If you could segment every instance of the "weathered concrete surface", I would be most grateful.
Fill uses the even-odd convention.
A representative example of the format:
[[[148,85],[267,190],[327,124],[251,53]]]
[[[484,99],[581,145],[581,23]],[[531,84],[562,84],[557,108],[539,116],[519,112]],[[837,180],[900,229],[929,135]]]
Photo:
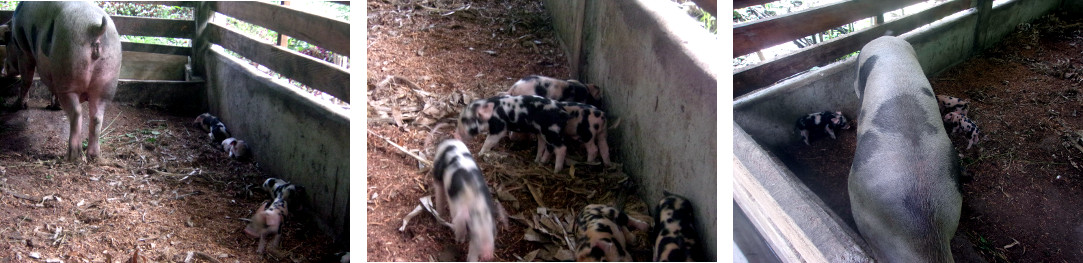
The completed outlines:
[[[638,182],[640,194],[648,204],[656,204],[665,190],[685,196],[693,202],[699,231],[710,262],[715,260],[717,212],[717,134],[716,113],[717,77],[714,63],[719,60],[717,39],[697,25],[692,18],[682,19],[688,16],[666,1],[641,0],[629,1],[572,1],[557,0],[545,2],[555,28],[569,55],[569,62],[580,61],[571,67],[576,78],[602,87],[609,114],[621,120],[620,126],[609,132],[614,154],[624,165],[625,171]]]
[[[349,197],[350,185],[349,170],[350,120],[348,112],[342,108],[319,103],[304,97],[309,95],[287,83],[267,77],[244,62],[224,53],[220,47],[214,46],[206,53],[207,93],[206,97],[210,112],[220,117],[230,130],[232,135],[249,143],[255,159],[261,168],[281,178],[306,188],[308,208],[318,223],[319,227],[339,241],[349,241]]]

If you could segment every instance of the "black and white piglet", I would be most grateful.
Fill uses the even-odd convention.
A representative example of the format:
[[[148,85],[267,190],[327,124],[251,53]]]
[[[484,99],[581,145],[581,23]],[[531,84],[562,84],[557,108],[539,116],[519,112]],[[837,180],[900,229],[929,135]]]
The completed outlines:
[[[641,231],[647,231],[651,228],[648,223],[633,218],[611,206],[599,204],[592,204],[585,207],[577,217],[576,226],[577,247],[576,252],[576,261],[595,261],[626,262],[633,261],[630,253],[626,249],[629,243],[635,241],[635,235],[629,231],[628,226]]]
[[[567,149],[561,134],[570,116],[555,101],[538,96],[518,96],[503,95],[485,99],[477,100],[466,106],[460,114],[456,137],[465,140],[470,140],[475,136],[484,133],[488,135],[478,155],[483,155],[511,132],[541,134],[537,154],[536,161],[541,162],[544,151],[551,151],[556,155],[554,172],[559,172],[562,168]]]
[[[958,112],[950,112],[944,115],[943,119],[945,125],[945,129],[950,130],[951,135],[961,131],[968,140],[968,145],[966,149],[969,149],[980,142],[981,135],[980,128],[968,117]]]
[[[245,229],[245,233],[253,237],[258,237],[260,241],[256,252],[262,254],[266,249],[277,250],[279,246],[281,236],[280,233],[281,227],[289,213],[289,204],[290,202],[301,188],[281,179],[273,178],[268,178],[263,185],[263,189],[272,194],[273,198],[270,202],[263,202],[260,207],[252,217],[250,222]],[[269,240],[270,246],[267,246]]]
[[[687,199],[680,196],[665,192],[665,196],[657,205],[654,218],[656,225],[653,235],[655,237],[653,261],[658,262],[696,261],[700,259],[697,243],[698,234],[694,226],[694,216],[691,203]]]
[[[512,96],[527,95],[535,95],[559,101],[574,102],[584,103],[597,106],[601,102],[602,96],[601,88],[591,84],[584,84],[576,80],[562,80],[544,76],[533,75],[523,78],[514,83],[507,93]]]
[[[965,116],[968,112],[969,102],[963,99],[955,97],[944,95],[937,95],[938,104],[941,114],[947,114],[951,112],[957,112]]]
[[[219,144],[224,140],[231,137],[225,125],[218,117],[214,116],[209,113],[205,113],[198,116],[193,123],[201,127],[205,131],[209,131],[208,136],[214,143]]]
[[[499,220],[502,224],[507,225],[507,217],[497,202],[492,199],[491,194],[480,169],[477,165],[465,144],[458,140],[450,139],[441,143],[438,147],[433,166],[433,177],[432,186],[436,200],[437,211],[442,211],[443,207],[449,202],[448,208],[457,242],[464,242],[468,235],[470,240],[467,261],[491,261],[494,257],[495,242],[497,229],[495,223]]]
[[[576,141],[582,143],[587,151],[587,157],[586,162],[593,162],[596,157],[600,154],[605,165],[610,165],[610,161],[609,150],[607,142],[607,121],[605,112],[598,109],[594,106],[582,103],[570,102],[556,102],[564,111],[568,113],[569,117],[561,133],[565,136],[565,141]],[[545,150],[543,142],[539,139],[539,149],[543,149],[542,154],[540,158],[543,163],[547,161],[551,153]]]
[[[850,125],[846,117],[840,112],[823,111],[809,114],[798,119],[796,123],[796,130],[799,131],[806,145],[810,145],[808,140],[811,132],[823,132],[829,135],[832,139],[836,139],[836,136],[834,132],[835,129],[850,129]]]
[[[227,153],[230,158],[241,160],[249,157],[249,149],[247,143],[243,140],[236,139],[231,137],[226,139],[221,142],[223,149]]]

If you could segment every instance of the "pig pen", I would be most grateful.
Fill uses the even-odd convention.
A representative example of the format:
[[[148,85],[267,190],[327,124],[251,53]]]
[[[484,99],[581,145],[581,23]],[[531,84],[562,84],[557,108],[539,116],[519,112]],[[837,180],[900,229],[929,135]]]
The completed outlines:
[[[467,101],[489,97],[506,90],[518,79],[532,74],[568,78],[567,61],[541,2],[532,0],[479,1],[466,4],[444,1],[368,1],[368,92],[367,173],[368,261],[465,261],[467,244],[456,244],[452,231],[423,211],[400,232],[404,217],[420,204],[419,198],[430,195],[431,175],[412,154],[429,160],[440,139],[448,138],[453,124],[434,133],[429,131],[441,120],[457,117]],[[621,183],[629,177],[618,169],[605,170],[599,165],[581,163],[564,169],[561,174],[552,174],[552,163],[540,165],[533,162],[536,141],[504,139],[489,156],[478,159],[490,187],[511,215],[509,227],[499,227],[495,261],[553,261],[574,259],[559,229],[571,230],[573,216],[590,203],[615,204]],[[625,210],[634,217],[648,221],[652,204],[642,202],[643,185],[637,185],[638,191],[628,192]],[[629,248],[635,261],[649,261],[651,249],[646,233],[637,232],[638,238]],[[571,145],[568,159],[583,161],[586,153],[580,145]],[[623,149],[610,137],[610,150],[615,157]],[[482,138],[466,144],[475,152],[480,148]],[[575,240],[573,230],[567,239]],[[614,157],[615,164],[624,161]]]
[[[929,79],[936,94],[960,97],[970,101],[970,116],[980,127],[984,135],[980,145],[968,150],[960,133],[951,136],[965,171],[962,181],[963,208],[952,250],[957,262],[1072,262],[1083,258],[1083,248],[1080,244],[1081,215],[1075,211],[1083,202],[1078,197],[1083,195],[1083,180],[1079,177],[1083,160],[1083,120],[1079,116],[1079,92],[1083,65],[1080,61],[1083,42],[1083,22],[1078,15],[1055,13],[1017,26],[1011,34],[995,45]],[[772,140],[738,130],[736,140],[750,135],[818,199],[809,202],[825,204],[826,212],[813,208],[809,213],[822,215],[830,232],[811,235],[841,240],[832,248],[821,247],[828,258],[862,254],[860,247],[865,246],[857,234],[851,213],[846,181],[854,154],[856,133],[852,130],[841,131],[837,140],[816,138],[807,147],[796,133],[782,133]],[[824,101],[808,103],[819,110],[842,110],[851,118],[856,117],[857,105],[848,103],[853,97],[853,62],[825,68],[816,74],[824,78],[790,83],[799,86],[817,82],[830,86],[832,90],[817,94]],[[764,118],[762,107],[737,101],[735,105],[736,126],[752,127],[764,124],[749,118]],[[800,100],[792,96],[806,92],[789,89],[775,94],[754,94],[746,98],[752,100]],[[921,57],[924,49],[939,46],[928,42],[930,32],[907,34]],[[791,129],[799,114],[773,125],[780,129]]]
[[[243,230],[247,222],[240,219],[249,217],[268,196],[259,186],[270,174],[261,170],[258,163],[234,161],[212,146],[205,132],[191,125],[195,115],[180,115],[159,109],[113,103],[108,106],[103,127],[101,163],[76,165],[64,161],[69,125],[63,112],[44,110],[49,100],[38,98],[30,100],[30,109],[0,113],[0,235],[0,261],[21,262],[59,260],[70,262],[114,262],[128,260],[138,250],[139,255],[156,262],[183,262],[191,255],[193,262],[311,262],[333,254],[331,238],[320,231],[304,216],[293,216],[284,226],[281,247],[287,253],[276,256],[260,256],[255,253],[257,240],[246,235]]]

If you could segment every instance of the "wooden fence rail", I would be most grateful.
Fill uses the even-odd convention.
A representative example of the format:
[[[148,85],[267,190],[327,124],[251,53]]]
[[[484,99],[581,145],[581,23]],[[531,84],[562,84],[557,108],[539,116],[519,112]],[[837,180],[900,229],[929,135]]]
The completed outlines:
[[[293,9],[279,5],[260,2],[244,2],[211,2],[212,9],[217,12],[240,20],[267,28],[288,36],[305,41],[309,43],[329,50],[336,53],[349,56],[350,52],[349,41],[349,23]]]
[[[926,0],[898,0],[896,1],[849,1],[816,8],[782,16],[739,24],[734,26],[734,57],[749,54],[773,46],[811,35],[863,19],[872,17],[917,3],[922,2]]]
[[[857,51],[866,43],[891,31],[896,35],[907,32],[953,14],[973,7],[973,0],[953,0],[939,3],[928,9],[885,24],[879,25],[808,47],[802,49],[797,52],[736,71],[734,75],[733,97],[737,97],[767,86],[811,68],[828,64],[845,55]],[[820,32],[865,18],[880,16],[887,12],[924,1],[918,0],[884,1],[851,1],[845,2],[770,19],[734,25],[734,57],[753,52]],[[758,0],[746,0],[738,2],[747,3],[760,2]]]
[[[262,65],[289,78],[331,95],[349,104],[349,72],[342,67],[320,60],[268,43],[264,43],[240,33],[224,27],[213,22],[209,22],[204,33],[210,43],[218,44],[224,48],[237,53],[246,58]]]
[[[878,26],[873,27],[803,49],[795,53],[740,70],[734,74],[734,97],[746,94],[756,89],[771,85],[777,81],[817,66],[829,64],[835,59],[858,50],[866,43],[885,34],[889,30],[897,33],[909,31],[936,20],[971,7],[970,0],[958,0],[941,3],[936,6],[918,13]]]

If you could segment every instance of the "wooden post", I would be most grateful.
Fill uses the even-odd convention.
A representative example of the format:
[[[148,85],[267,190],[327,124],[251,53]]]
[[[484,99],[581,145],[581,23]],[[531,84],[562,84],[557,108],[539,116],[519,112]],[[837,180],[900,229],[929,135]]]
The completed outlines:
[[[214,13],[213,8],[214,2],[196,2],[194,8],[194,13],[195,31],[193,35],[192,44],[193,51],[192,58],[192,64],[193,72],[196,76],[205,77],[206,75],[205,68],[206,54],[209,50],[210,45],[207,34],[207,25]]]
[[[984,48],[991,43],[986,43],[985,39],[988,35],[989,19],[992,8],[993,0],[978,0],[972,2],[977,11],[977,21],[975,27],[973,48],[971,51],[971,57]]]
[[[287,49],[288,46],[288,36],[285,35],[279,32],[278,34],[279,36],[277,44],[277,45]],[[289,6],[290,5],[290,1],[281,1],[281,5],[285,6]]]

